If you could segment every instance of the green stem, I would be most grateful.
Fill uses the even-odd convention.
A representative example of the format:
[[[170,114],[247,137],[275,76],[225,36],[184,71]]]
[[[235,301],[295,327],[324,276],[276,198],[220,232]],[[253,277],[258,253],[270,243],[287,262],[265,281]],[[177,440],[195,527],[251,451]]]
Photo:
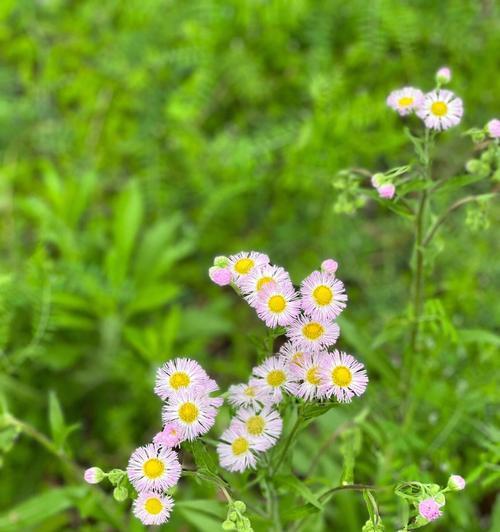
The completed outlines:
[[[286,441],[282,451],[274,467],[271,472],[271,476],[277,473],[285,458],[287,454],[289,448],[303,421],[302,416],[302,406],[298,408],[297,418],[289,435]]]

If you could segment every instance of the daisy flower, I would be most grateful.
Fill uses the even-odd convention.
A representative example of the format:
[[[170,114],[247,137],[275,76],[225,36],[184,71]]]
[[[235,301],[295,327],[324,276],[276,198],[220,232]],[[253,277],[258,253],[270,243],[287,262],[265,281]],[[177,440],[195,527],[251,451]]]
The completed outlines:
[[[260,290],[256,303],[256,311],[259,318],[263,320],[268,327],[272,328],[289,325],[300,313],[300,301],[297,294],[292,285],[278,285],[274,283],[269,283]]]
[[[334,319],[343,311],[346,306],[347,297],[343,283],[331,274],[315,271],[304,279],[301,285],[302,307],[305,313],[315,319],[326,320],[330,320]]]
[[[301,316],[287,328],[287,335],[297,346],[305,351],[316,352],[321,350],[326,347],[334,344],[339,337],[340,331],[337,324],[327,320],[314,319],[306,316]]]
[[[164,424],[175,422],[179,425],[183,439],[193,440],[197,437],[206,433],[211,429],[214,424],[218,409],[223,404],[223,399],[218,397],[210,397],[203,388],[197,388],[193,390],[182,390],[170,398],[168,403],[163,406],[162,417]]]
[[[282,401],[282,394],[283,390],[291,391],[293,387],[290,378],[290,371],[287,363],[283,358],[276,356],[267,358],[261,365],[253,368],[253,374],[256,378],[256,382],[258,387],[269,394],[269,403],[276,403]]]
[[[241,252],[235,255],[229,257],[228,267],[232,273],[234,282],[239,286],[243,279],[253,272],[256,267],[267,265],[270,261],[268,256],[262,253],[252,251],[250,252]]]
[[[181,466],[176,452],[170,449],[157,445],[153,443],[136,449],[129,459],[127,470],[127,474],[130,481],[137,491],[158,491],[163,492],[168,488],[177,484],[181,474]]]
[[[268,264],[255,269],[241,281],[241,291],[245,294],[245,298],[250,305],[250,306],[254,307],[259,294],[262,288],[272,283],[289,287],[293,289],[293,285],[288,272],[284,268],[274,265]]]
[[[247,435],[260,441],[262,450],[267,450],[274,446],[282,431],[282,427],[283,423],[278,411],[268,406],[259,412],[253,409],[240,409],[231,423],[231,427],[242,427]]]
[[[255,379],[251,379],[248,383],[239,384],[230,386],[228,392],[228,400],[230,404],[236,407],[251,407],[256,408],[266,403],[269,398],[269,393],[258,385],[258,381]]]
[[[176,358],[166,363],[158,369],[156,377],[156,383],[154,391],[161,399],[165,400],[182,390],[190,390],[198,386],[203,386],[210,380],[208,375],[198,362],[187,358]]]
[[[264,450],[266,444],[264,440],[258,440],[249,436],[242,426],[231,426],[222,433],[221,440],[217,447],[220,465],[229,471],[234,472],[242,472],[249,468],[255,468],[256,464],[256,452],[260,452]]]
[[[418,109],[423,102],[424,96],[421,90],[411,87],[405,87],[400,89],[392,91],[387,98],[386,102],[388,106],[398,112],[400,116],[405,116]]]
[[[439,89],[430,92],[425,95],[423,103],[416,112],[417,116],[423,120],[426,127],[430,129],[434,129],[438,131],[447,129],[460,123],[463,112],[463,104],[461,99],[456,96],[453,92],[443,89]]]
[[[333,396],[340,402],[350,402],[353,396],[361,396],[367,388],[368,378],[364,365],[359,362],[353,357],[336,349],[334,353],[328,353],[324,360],[320,372],[320,376],[323,382],[319,389],[320,396],[329,398]]]
[[[169,496],[163,496],[154,492],[140,492],[135,500],[133,504],[133,513],[144,525],[160,525],[168,521],[174,504],[173,499]]]
[[[162,446],[170,448],[178,446],[182,439],[182,432],[180,426],[176,422],[172,422],[166,424],[161,432],[157,433],[153,439],[153,443]]]
[[[294,395],[309,401],[320,397],[319,391],[320,387],[323,383],[321,376],[321,367],[328,361],[324,358],[330,354],[322,351],[317,353],[305,353],[301,360],[301,364],[295,364],[291,366],[291,375],[295,378],[297,383]]]
[[[289,341],[282,345],[278,353],[278,355],[284,359],[287,364],[292,365],[300,365],[303,358],[304,354],[303,350],[293,342]]]

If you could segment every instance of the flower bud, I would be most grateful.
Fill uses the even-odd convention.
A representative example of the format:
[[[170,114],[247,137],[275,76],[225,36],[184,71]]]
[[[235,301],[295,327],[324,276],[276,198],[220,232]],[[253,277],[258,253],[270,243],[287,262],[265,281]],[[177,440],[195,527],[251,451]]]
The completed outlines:
[[[448,481],[448,487],[450,490],[457,491],[465,489],[466,483],[464,479],[464,478],[459,475],[451,475]]]
[[[333,259],[325,259],[321,264],[321,270],[326,273],[333,274],[337,271],[338,265],[338,263]]]
[[[121,502],[125,501],[128,497],[128,489],[122,486],[118,486],[120,487],[116,487],[113,491],[113,496],[116,501]]]
[[[394,185],[390,183],[386,183],[377,188],[380,197],[386,199],[392,199],[395,194],[396,189]]]
[[[500,120],[496,119],[491,119],[486,125],[486,129],[491,138],[500,138]]]
[[[375,173],[371,178],[371,183],[374,188],[377,188],[382,185],[384,178],[385,177],[383,173]]]
[[[227,519],[234,522],[238,519],[238,515],[237,512],[233,511],[232,511],[228,513]]]
[[[87,469],[86,469],[84,473],[84,479],[87,483],[91,484],[95,484],[99,483],[105,478],[105,474],[104,473],[100,468],[96,467],[92,467]]]
[[[224,268],[229,265],[229,261],[228,257],[222,256],[216,256],[214,259],[213,265],[219,268]]]
[[[451,69],[448,67],[441,67],[436,73],[436,80],[438,84],[446,84],[450,82],[451,80]]]
[[[111,484],[115,486],[124,478],[125,474],[126,473],[122,470],[118,469],[112,469],[108,474],[108,478]]]
[[[240,501],[238,500],[234,502],[234,508],[241,513],[245,513],[246,509],[246,504],[242,501]]]
[[[471,159],[466,162],[465,167],[468,173],[474,174],[478,172],[481,166],[481,162],[479,160],[475,159]]]
[[[223,286],[231,284],[232,275],[230,270],[226,268],[211,267],[209,270],[209,276],[212,281],[219,286]]]
[[[222,529],[225,530],[234,530],[236,529],[236,525],[231,521],[227,520],[222,523]]]

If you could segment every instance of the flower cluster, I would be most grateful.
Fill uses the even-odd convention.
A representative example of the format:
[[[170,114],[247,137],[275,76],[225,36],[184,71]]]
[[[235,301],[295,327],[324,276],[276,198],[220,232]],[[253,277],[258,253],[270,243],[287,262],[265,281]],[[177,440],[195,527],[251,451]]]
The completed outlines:
[[[347,297],[343,283],[336,277],[337,263],[332,259],[325,260],[318,271],[313,272],[303,280],[299,288],[295,289],[288,272],[281,267],[271,264],[267,255],[253,251],[240,253],[229,257],[217,257],[208,274],[215,283],[222,277],[221,270],[231,278],[229,282],[254,310],[259,318],[271,329],[277,329],[286,336],[287,340],[278,352],[267,358],[252,370],[249,382],[231,386],[228,393],[229,403],[237,410],[229,427],[222,435],[217,449],[221,465],[229,470],[238,472],[255,467],[259,453],[267,451],[277,442],[282,430],[282,420],[279,413],[279,404],[287,394],[306,401],[335,399],[339,402],[350,402],[353,397],[361,395],[366,389],[368,378],[363,365],[346,353],[328,350],[337,342],[340,331],[335,319],[346,307]]]

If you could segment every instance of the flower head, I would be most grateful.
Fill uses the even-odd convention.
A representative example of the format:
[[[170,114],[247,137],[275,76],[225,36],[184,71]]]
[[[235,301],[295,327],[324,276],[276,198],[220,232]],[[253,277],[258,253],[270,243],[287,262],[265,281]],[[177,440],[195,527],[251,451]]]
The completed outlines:
[[[423,99],[423,94],[421,90],[413,87],[406,87],[392,91],[389,95],[386,102],[388,106],[398,112],[401,116],[405,116],[418,109],[422,103]]]
[[[256,453],[264,450],[266,442],[262,439],[251,438],[242,426],[231,426],[223,432],[220,443],[218,444],[217,449],[221,466],[232,472],[241,472],[249,468],[255,468],[256,464]]]
[[[129,460],[127,471],[128,478],[137,491],[157,491],[162,492],[178,483],[181,473],[181,466],[176,452],[170,449],[154,444],[149,444],[135,450]]]
[[[333,276],[327,273],[316,271],[303,280],[301,285],[302,307],[305,313],[314,319],[329,320],[335,319],[346,307],[347,296],[345,292],[344,284]]]
[[[291,366],[296,365],[300,365],[302,361],[304,354],[303,349],[292,341],[289,341],[283,344],[278,353],[278,354],[285,362],[287,364]]]
[[[330,258],[331,259],[325,259],[321,264],[321,270],[326,273],[328,273],[332,275],[334,275],[338,268],[338,264],[335,260]]]
[[[260,389],[269,394],[269,398],[270,403],[276,403],[282,400],[283,389],[289,391],[292,389],[288,364],[280,357],[274,356],[268,358],[261,364],[253,369],[253,373],[257,385]]]
[[[230,386],[228,392],[228,400],[230,404],[236,407],[248,407],[259,408],[269,400],[270,396],[269,392],[261,387],[257,379],[250,379],[249,383],[244,383]]]
[[[179,425],[175,422],[170,422],[165,425],[162,431],[156,434],[153,439],[153,443],[162,446],[169,448],[175,447],[179,445],[182,440],[182,431]]]
[[[396,189],[394,184],[390,183],[385,183],[387,184],[383,184],[377,188],[377,191],[380,197],[386,199],[392,199],[395,194]]]
[[[157,370],[156,383],[154,391],[161,399],[165,400],[183,390],[191,390],[197,387],[206,385],[210,380],[208,375],[198,362],[187,358],[177,358],[167,362]]]
[[[296,346],[306,351],[315,352],[319,351],[335,343],[338,338],[340,331],[338,325],[328,320],[315,319],[305,316],[299,316],[287,329],[287,336],[294,342]]]
[[[452,72],[451,74],[451,69],[448,67],[444,66],[439,69],[436,73],[436,79],[438,83],[443,84],[449,83],[451,80]]]
[[[232,274],[230,268],[221,268],[214,266],[209,269],[209,276],[212,281],[216,284],[220,286],[225,286],[230,284],[232,279]]]
[[[466,483],[464,479],[464,478],[459,475],[451,475],[448,481],[448,487],[450,490],[457,491],[465,489]]]
[[[363,365],[350,355],[336,350],[332,353],[329,353],[324,359],[323,365],[320,372],[323,383],[320,387],[319,392],[321,396],[329,398],[333,396],[340,402],[350,402],[354,396],[359,396],[363,394],[366,389],[368,381],[368,377]]]
[[[250,306],[255,307],[259,295],[262,289],[271,284],[273,284],[294,290],[289,274],[284,268],[269,264],[256,268],[240,282],[241,291],[245,294],[245,298],[250,305]]]
[[[430,92],[425,95],[423,103],[416,113],[424,122],[425,126],[430,129],[434,129],[438,131],[448,129],[459,124],[463,114],[463,104],[461,99],[457,97],[454,93],[448,90],[439,89]]]
[[[429,521],[433,521],[439,518],[442,514],[439,504],[432,498],[428,498],[420,502],[418,506],[419,513],[421,516]]]
[[[300,301],[297,294],[292,285],[279,285],[275,283],[267,283],[260,291],[255,303],[257,314],[266,324],[270,328],[289,325],[300,313]]]
[[[144,491],[139,493],[133,504],[133,512],[136,517],[140,519],[143,524],[148,525],[160,525],[168,521],[174,504],[173,499],[169,496],[164,496],[154,492],[148,492]]]
[[[267,255],[254,251],[249,252],[241,252],[235,255],[230,256],[229,259],[228,267],[232,273],[234,282],[239,286],[245,277],[251,274],[255,268],[269,264],[269,258]]]
[[[201,388],[197,388],[193,390],[182,390],[170,398],[168,403],[163,406],[162,417],[164,424],[175,422],[179,425],[181,430],[183,439],[193,440],[197,437],[206,433],[211,429],[214,424],[218,409],[223,404],[223,399],[218,397],[210,397],[205,389]]]
[[[294,364],[290,366],[291,373],[296,383],[293,394],[308,401],[321,397],[319,391],[323,383],[321,371],[322,366],[326,362],[325,357],[329,357],[329,353],[323,352],[305,353],[301,360],[301,364]]]
[[[492,119],[487,123],[486,127],[487,131],[491,138],[496,138],[496,139],[500,138],[500,120],[496,119]]]
[[[87,483],[92,484],[96,484],[100,482],[104,479],[104,473],[100,468],[96,467],[93,467],[86,469],[84,473],[84,479]]]
[[[269,449],[275,444],[281,433],[283,423],[278,411],[269,406],[259,411],[252,409],[240,409],[231,423],[231,427],[241,427],[249,437],[259,441],[261,450],[264,451]]]

